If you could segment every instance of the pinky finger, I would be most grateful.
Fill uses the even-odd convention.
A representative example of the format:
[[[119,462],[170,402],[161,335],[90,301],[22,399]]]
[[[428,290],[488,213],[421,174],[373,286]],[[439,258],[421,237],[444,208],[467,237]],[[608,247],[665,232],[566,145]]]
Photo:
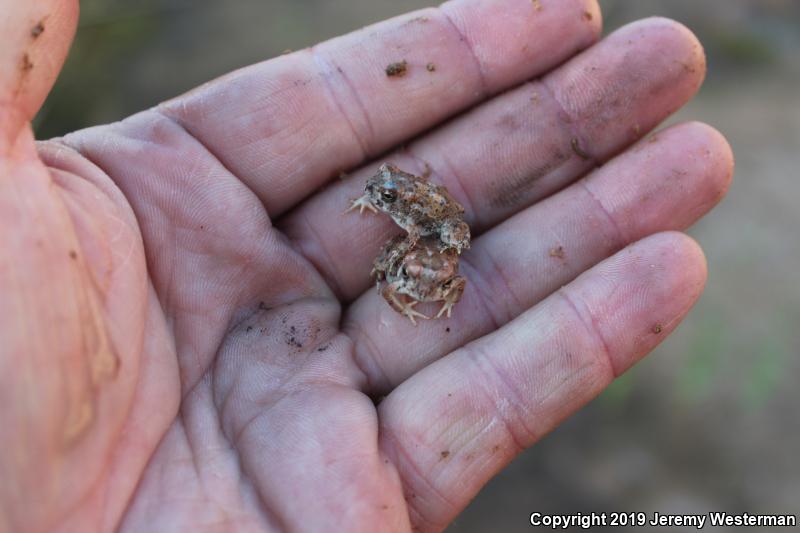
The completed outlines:
[[[405,488],[412,521],[421,530],[442,530],[469,502],[483,485],[523,451],[602,391],[615,378],[649,352],[677,326],[702,292],[706,277],[705,258],[696,243],[681,233],[661,233],[636,243],[583,274],[579,278],[500,329],[456,351],[418,373],[392,392],[380,405],[381,448],[397,467]]]

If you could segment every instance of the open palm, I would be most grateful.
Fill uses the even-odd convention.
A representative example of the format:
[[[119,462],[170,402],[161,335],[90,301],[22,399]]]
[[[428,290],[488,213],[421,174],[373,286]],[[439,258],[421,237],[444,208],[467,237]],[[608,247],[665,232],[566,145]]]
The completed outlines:
[[[706,270],[701,250],[679,231],[694,223],[726,193],[733,161],[725,140],[710,127],[695,123],[677,125],[638,141],[694,94],[705,75],[702,48],[688,30],[673,21],[651,18],[623,28],[597,44],[601,18],[595,0],[458,0],[382,23],[331,41],[246,68],[121,122],[35,144],[28,124],[58,74],[77,16],[75,1],[4,2],[0,108],[0,395],[0,531],[206,530],[443,530],[484,484],[519,453],[596,395],[670,333],[702,292]],[[420,175],[427,168],[465,207],[475,238],[460,267],[469,284],[451,319],[412,324],[385,304],[369,278],[371,261],[385,241],[400,230],[386,217],[342,213],[383,160]],[[407,60],[405,76],[386,76],[387,64]]]

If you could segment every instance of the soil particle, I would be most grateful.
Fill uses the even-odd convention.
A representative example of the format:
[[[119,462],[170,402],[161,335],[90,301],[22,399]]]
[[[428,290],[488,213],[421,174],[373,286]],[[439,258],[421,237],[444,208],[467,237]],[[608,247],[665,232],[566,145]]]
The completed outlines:
[[[43,21],[39,21],[31,30],[31,36],[33,39],[37,39],[45,30],[45,25],[44,27]]]
[[[69,257],[74,260],[77,260],[78,256],[77,252],[74,250],[70,250],[69,253]]]
[[[655,334],[659,334],[663,331],[663,327],[661,324],[657,324],[653,326],[652,331]]]
[[[587,160],[591,159],[591,156],[582,149],[579,142],[578,138],[573,138],[571,141],[571,145],[573,152],[577,155],[582,159]]]
[[[34,65],[31,60],[28,54],[26,53],[25,53],[22,58],[21,65],[21,69],[23,72],[27,72],[33,69]]]
[[[443,451],[439,453],[442,460],[447,458],[450,454],[450,451],[446,450]]]
[[[450,327],[447,327],[445,331],[448,333],[451,331]]]
[[[593,19],[592,13],[588,11],[584,11],[582,15],[582,18],[587,21],[592,21]]]
[[[253,330],[254,329],[253,326],[247,326],[246,331],[247,332],[249,332]]]
[[[558,247],[552,248],[549,252],[549,256],[555,258],[564,259],[565,255],[565,251],[563,247],[564,246],[556,246]]]
[[[295,337],[290,337],[287,342],[288,345],[293,346],[298,348],[302,348],[303,344],[297,340],[296,339]]]
[[[433,63],[429,63],[426,65],[426,69],[430,72],[435,72],[436,70],[436,65]]]
[[[389,64],[385,70],[387,77],[402,77],[406,75],[408,70],[408,64],[406,60],[402,60],[402,61]]]
[[[540,0],[532,0],[532,4],[534,8],[536,11],[540,11],[542,10],[542,6]]]

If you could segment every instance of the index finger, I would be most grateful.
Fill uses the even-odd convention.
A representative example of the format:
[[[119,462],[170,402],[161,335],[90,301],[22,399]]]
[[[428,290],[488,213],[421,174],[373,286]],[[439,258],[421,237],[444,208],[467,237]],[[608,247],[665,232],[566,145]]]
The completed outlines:
[[[273,218],[286,211],[333,176],[347,170],[491,95],[546,71],[596,40],[600,29],[600,15],[596,0],[510,0],[501,3],[491,0],[453,0],[442,5],[401,16],[304,50],[236,71],[161,106],[158,110],[176,120],[258,195]]]

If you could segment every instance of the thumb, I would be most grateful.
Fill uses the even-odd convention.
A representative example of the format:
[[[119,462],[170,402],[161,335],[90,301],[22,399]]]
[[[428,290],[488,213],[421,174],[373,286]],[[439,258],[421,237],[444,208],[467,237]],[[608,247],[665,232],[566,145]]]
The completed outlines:
[[[4,43],[0,50],[0,149],[9,147],[24,127],[38,111],[52,87],[62,67],[76,30],[79,8],[77,0],[0,0],[0,33]]]
[[[96,193],[72,194],[54,180],[54,173],[40,162],[29,123],[47,96],[62,65],[75,30],[78,11],[77,0],[0,0],[0,30],[4,44],[0,48],[0,440],[3,444],[0,465],[0,531],[46,531],[76,509],[96,483],[125,417],[133,386],[99,389],[99,385],[116,376],[119,362],[106,325],[102,296],[96,288],[86,263],[93,257],[81,249],[80,230],[86,243],[95,235],[89,231],[101,227],[103,207]],[[91,200],[102,207],[91,210],[81,208]]]

